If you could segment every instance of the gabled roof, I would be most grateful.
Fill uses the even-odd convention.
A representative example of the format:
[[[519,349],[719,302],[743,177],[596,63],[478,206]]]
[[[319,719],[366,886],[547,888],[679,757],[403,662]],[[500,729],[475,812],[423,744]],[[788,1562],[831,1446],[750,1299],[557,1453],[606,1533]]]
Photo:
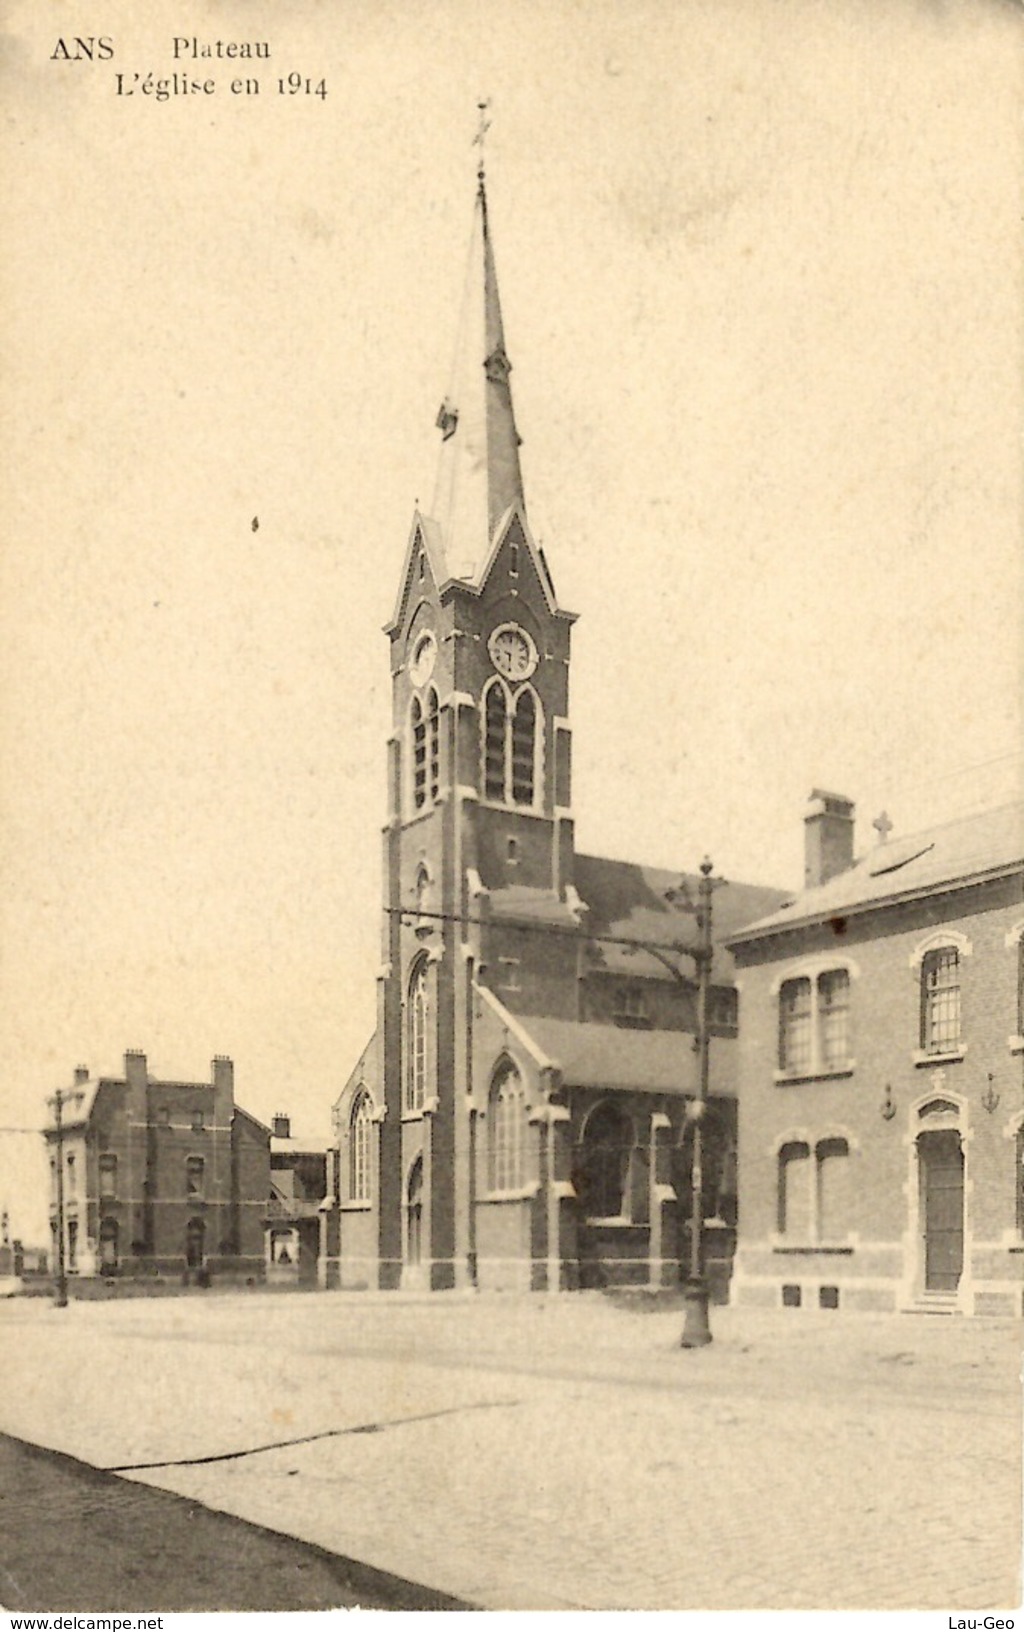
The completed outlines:
[[[566,1086],[633,1089],[682,1094],[697,1091],[697,1064],[692,1035],[682,1032],[633,1030],[614,1026],[529,1015],[522,1021],[553,1065],[558,1066]]]
[[[857,860],[854,865],[820,885],[792,896],[767,915],[757,916],[730,936],[733,947],[794,927],[928,895],[944,893],[985,879],[1024,869],[1024,803],[1016,802],[960,818],[906,837],[893,837]]]
[[[694,947],[700,938],[695,916],[684,904],[667,900],[666,892],[685,890],[696,905],[701,875],[649,867],[621,860],[578,854],[575,859],[575,887],[589,911],[584,924],[591,933]],[[712,975],[717,982],[730,982],[733,977],[733,962],[726,943],[742,924],[779,906],[786,896],[781,890],[759,885],[725,882],[715,888],[712,899],[712,932],[715,951]],[[656,958],[629,949],[598,942],[599,963],[611,972],[666,977],[666,971]],[[680,964],[683,974],[693,974],[691,960],[684,958]]]

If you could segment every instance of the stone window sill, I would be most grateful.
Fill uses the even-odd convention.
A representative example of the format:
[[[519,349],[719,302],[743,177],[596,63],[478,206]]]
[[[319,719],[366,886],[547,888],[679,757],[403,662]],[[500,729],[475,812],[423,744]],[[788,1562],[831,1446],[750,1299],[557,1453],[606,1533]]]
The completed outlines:
[[[804,1082],[821,1081],[844,1078],[852,1075],[855,1069],[855,1061],[849,1060],[843,1064],[821,1069],[798,1071],[777,1070],[773,1072],[773,1079],[776,1085],[782,1086]]]
[[[348,1200],[340,1204],[340,1209],[343,1212],[354,1213],[370,1212],[372,1209],[372,1202],[368,1200]]]
[[[1011,1053],[1015,1054],[1024,1053],[1024,1035],[1011,1035],[1008,1039],[1008,1046]]]
[[[775,1245],[772,1249],[773,1253],[779,1255],[787,1255],[796,1254],[812,1256],[852,1256],[855,1250],[852,1245],[811,1243],[800,1245]]]
[[[936,1067],[960,1061],[967,1052],[967,1044],[962,1044],[955,1047],[940,1051],[916,1050],[912,1057],[914,1067]]]
[[[513,1203],[534,1199],[538,1192],[539,1185],[535,1182],[513,1190],[493,1191],[486,1192],[481,1199],[488,1204]]]

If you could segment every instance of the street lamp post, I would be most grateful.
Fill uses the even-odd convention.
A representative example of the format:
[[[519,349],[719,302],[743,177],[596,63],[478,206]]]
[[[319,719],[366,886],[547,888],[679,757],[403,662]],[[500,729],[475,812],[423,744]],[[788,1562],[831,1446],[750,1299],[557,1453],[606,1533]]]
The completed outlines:
[[[65,1252],[65,1237],[63,1153],[63,1123],[62,1116],[64,1101],[71,1097],[58,1089],[50,1101],[55,1113],[56,1145],[57,1267],[55,1307],[64,1308],[68,1306],[68,1297]]]
[[[709,1091],[709,1027],[708,1006],[712,957],[712,863],[707,856],[701,864],[697,916],[700,938],[694,955],[698,971],[698,1005],[696,1046],[699,1059],[698,1092],[691,1109],[692,1134],[691,1206],[688,1276],[684,1291],[685,1309],[681,1346],[686,1349],[705,1346],[712,1341],[709,1319],[709,1297],[704,1256],[703,1175],[703,1127]]]

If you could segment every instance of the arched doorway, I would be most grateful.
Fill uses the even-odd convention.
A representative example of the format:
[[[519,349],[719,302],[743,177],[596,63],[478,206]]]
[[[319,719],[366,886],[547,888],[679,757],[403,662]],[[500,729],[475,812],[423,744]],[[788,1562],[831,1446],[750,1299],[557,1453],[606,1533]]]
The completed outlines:
[[[625,1219],[630,1217],[629,1179],[631,1154],[635,1143],[635,1132],[630,1117],[610,1100],[596,1106],[586,1122],[578,1148],[574,1184],[585,1215],[590,1220]]]
[[[964,1267],[965,1235],[965,1161],[958,1106],[950,1100],[935,1099],[922,1106],[917,1113],[919,1128],[915,1141],[918,1175],[918,1216],[920,1248],[920,1284],[925,1294],[956,1295]]]
[[[422,1248],[423,1177],[423,1157],[417,1157],[412,1166],[407,1183],[406,1202],[406,1264],[411,1267],[420,1265]]]

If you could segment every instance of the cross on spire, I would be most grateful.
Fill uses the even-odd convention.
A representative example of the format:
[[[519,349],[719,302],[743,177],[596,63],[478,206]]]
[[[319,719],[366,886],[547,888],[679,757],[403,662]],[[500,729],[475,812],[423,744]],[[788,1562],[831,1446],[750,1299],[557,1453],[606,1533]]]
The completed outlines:
[[[883,845],[887,843],[889,835],[893,828],[894,824],[888,816],[886,811],[885,810],[873,821],[872,825],[879,835],[879,843]]]
[[[478,179],[482,187],[485,177],[485,140],[486,134],[490,127],[491,121],[487,116],[487,111],[490,106],[490,98],[485,98],[478,102],[478,126],[472,144],[480,147]]]

